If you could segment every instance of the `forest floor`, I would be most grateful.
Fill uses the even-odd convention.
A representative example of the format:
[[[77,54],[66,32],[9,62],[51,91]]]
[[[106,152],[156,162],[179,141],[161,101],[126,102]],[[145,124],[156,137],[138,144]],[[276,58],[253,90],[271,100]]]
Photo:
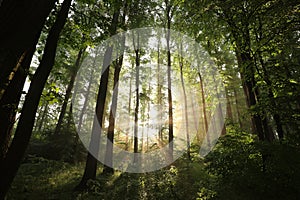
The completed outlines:
[[[118,200],[127,199],[181,199],[196,199],[201,177],[203,177],[204,170],[202,162],[187,162],[184,157],[180,159],[170,167],[150,173],[136,174],[117,172],[113,174],[102,174],[102,167],[99,166],[97,179],[88,183],[88,189],[83,192],[74,192],[74,188],[80,181],[84,168],[84,163],[72,164],[59,161],[49,160],[39,157],[30,157],[23,162],[20,168],[6,199],[84,199],[114,199]]]

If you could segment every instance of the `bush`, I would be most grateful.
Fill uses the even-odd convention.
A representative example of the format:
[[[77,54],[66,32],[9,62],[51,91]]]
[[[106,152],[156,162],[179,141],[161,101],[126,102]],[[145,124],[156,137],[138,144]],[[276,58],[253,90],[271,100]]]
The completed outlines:
[[[253,136],[232,127],[228,132],[228,134],[220,139],[214,150],[207,156],[205,161],[207,165],[206,169],[210,174],[215,176],[216,180],[207,185],[207,187],[200,188],[199,198],[206,199],[293,199],[300,199],[300,151],[295,147],[287,143],[282,143],[276,142],[270,143],[257,141]]]
[[[27,154],[35,155],[41,157],[53,160],[59,160],[67,162],[76,163],[85,160],[86,156],[86,150],[82,144],[75,130],[66,129],[62,129],[59,135],[54,135],[52,131],[46,132],[48,133],[43,133],[43,137],[34,137],[32,138],[27,151]]]

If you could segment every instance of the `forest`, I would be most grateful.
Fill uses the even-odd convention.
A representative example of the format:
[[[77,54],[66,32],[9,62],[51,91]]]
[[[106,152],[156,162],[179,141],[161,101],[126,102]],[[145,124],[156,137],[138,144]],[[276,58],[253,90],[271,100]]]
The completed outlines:
[[[168,200],[267,200],[300,199],[300,2],[296,0],[42,0],[0,0],[0,200],[21,199],[47,199]]]

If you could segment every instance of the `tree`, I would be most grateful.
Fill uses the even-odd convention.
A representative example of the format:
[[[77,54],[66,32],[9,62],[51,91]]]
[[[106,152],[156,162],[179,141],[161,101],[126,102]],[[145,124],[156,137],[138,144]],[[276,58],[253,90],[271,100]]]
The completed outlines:
[[[118,58],[115,62],[114,65],[114,69],[115,67],[114,73],[113,90],[112,101],[110,109],[109,120],[109,124],[107,134],[107,141],[105,159],[105,164],[107,164],[108,165],[104,168],[104,172],[111,173],[113,173],[113,167],[112,169],[113,163],[113,145],[114,141],[115,121],[115,117],[117,108],[119,87],[118,89],[120,73],[122,67],[124,50],[125,46],[125,36],[123,36],[121,46],[119,50],[120,54]]]
[[[185,85],[184,81],[183,72],[183,50],[182,41],[180,41],[179,54],[179,61],[180,73],[181,85],[183,90],[184,100],[184,104],[185,122],[187,143],[187,153],[189,160],[191,160],[190,149],[190,145],[189,128],[189,121],[188,112],[187,97]]]
[[[80,183],[76,186],[75,190],[81,190],[85,188],[88,180],[96,178],[97,164],[97,160],[94,156],[98,155],[99,148],[100,142],[100,137],[102,129],[104,112],[104,108],[106,99],[107,88],[109,76],[109,71],[110,67],[113,48],[112,46],[108,46],[105,52],[103,63],[101,76],[100,83],[97,96],[96,111],[96,115],[94,118],[92,133],[91,140],[89,147],[89,151],[87,157],[84,173]],[[111,36],[115,34],[117,29],[118,24],[118,20],[120,12],[120,6],[118,3],[113,7],[114,11],[111,23],[109,29],[109,33]],[[100,129],[98,128],[98,124],[100,125]]]
[[[35,48],[41,33],[42,28],[45,22],[47,17],[54,6],[55,1],[51,0],[45,1],[27,1],[23,2],[17,1],[2,1],[0,7],[0,39],[1,46],[0,49],[1,54],[0,63],[0,142],[0,162],[4,158],[8,148],[12,133],[12,128],[15,122],[15,117],[22,91],[28,72],[32,57],[35,51]],[[21,32],[16,29],[22,29],[25,30]],[[19,27],[15,25],[19,23]]]
[[[135,42],[135,35],[133,35],[133,40],[135,55],[135,91],[136,95],[135,97],[136,99],[134,115],[134,156],[134,163],[138,162],[137,161],[138,145],[138,137],[139,115],[139,109],[140,95],[139,91],[140,81],[139,79],[140,75],[139,68],[140,70],[140,54],[139,50],[140,42],[139,33],[137,33],[137,38]]]
[[[22,111],[16,131],[12,142],[3,163],[1,163],[0,174],[2,178],[0,184],[1,188],[0,193],[0,199],[4,198],[20,165],[26,149],[28,145],[31,135],[34,123],[35,115],[39,102],[42,91],[51,70],[53,66],[55,57],[56,49],[60,33],[64,26],[68,13],[69,9],[71,5],[71,0],[65,0],[62,5],[61,9],[58,14],[57,18],[49,33],[45,47],[43,58],[33,78],[27,95],[23,106]]]
[[[166,35],[167,45],[167,63],[168,69],[167,69],[168,91],[168,102],[169,122],[169,146],[170,160],[173,160],[173,140],[174,136],[173,129],[173,111],[172,92],[171,72],[171,61],[170,42],[170,34],[172,15],[172,5],[170,1],[169,0],[165,0],[165,4],[166,8],[165,12],[167,19],[167,31]]]

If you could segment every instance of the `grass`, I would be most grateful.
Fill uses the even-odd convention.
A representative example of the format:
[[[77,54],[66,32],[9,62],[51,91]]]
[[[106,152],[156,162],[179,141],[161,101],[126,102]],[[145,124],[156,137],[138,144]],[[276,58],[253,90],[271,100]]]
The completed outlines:
[[[11,188],[7,197],[8,200],[13,199],[38,199],[62,199],[66,200],[71,199],[104,199],[114,200],[128,199],[132,200],[137,199],[196,199],[198,189],[198,185],[193,185],[197,181],[195,176],[191,176],[189,172],[194,173],[194,167],[187,169],[186,164],[182,164],[182,160],[177,162],[170,168],[163,169],[155,172],[142,174],[133,174],[116,172],[112,175],[106,174],[101,174],[102,170],[101,165],[99,168],[97,179],[89,181],[87,190],[80,193],[73,191],[74,187],[79,183],[84,169],[84,163],[74,165],[58,161],[49,160],[39,157],[29,157],[21,166]]]
[[[24,163],[21,166],[16,177],[15,178],[7,199],[74,199],[72,192],[74,187],[80,180],[82,174],[83,168],[83,164],[76,165],[72,165],[67,163],[56,161],[49,160],[38,157],[31,157]]]

